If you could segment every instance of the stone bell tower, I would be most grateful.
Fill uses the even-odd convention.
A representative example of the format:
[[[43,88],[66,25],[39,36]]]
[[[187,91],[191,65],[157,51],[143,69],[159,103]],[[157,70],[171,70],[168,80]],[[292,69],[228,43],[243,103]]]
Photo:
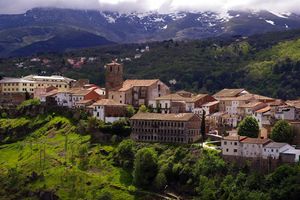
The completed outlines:
[[[109,91],[116,88],[121,87],[123,83],[123,64],[120,64],[114,61],[113,62],[105,65],[105,80],[106,98],[108,98]]]

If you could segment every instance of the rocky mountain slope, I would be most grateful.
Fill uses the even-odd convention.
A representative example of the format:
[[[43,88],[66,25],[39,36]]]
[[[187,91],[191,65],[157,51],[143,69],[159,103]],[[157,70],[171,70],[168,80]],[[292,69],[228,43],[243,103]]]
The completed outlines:
[[[0,56],[23,55],[30,50],[32,53],[48,51],[64,51],[68,49],[112,44],[112,42],[121,43],[135,43],[173,39],[181,40],[186,39],[197,39],[213,37],[225,35],[238,35],[247,36],[259,33],[274,31],[279,31],[300,28],[300,16],[292,13],[274,13],[266,11],[255,12],[235,11],[230,11],[224,14],[219,14],[211,12],[181,12],[165,14],[161,14],[153,12],[145,13],[130,13],[124,14],[113,12],[106,12],[91,10],[78,10],[46,8],[37,8],[18,15],[0,15]],[[76,39],[70,41],[70,37],[75,31]],[[98,41],[92,44],[88,38],[92,38]],[[80,45],[71,45],[76,41],[80,41]],[[56,40],[57,36],[63,40]],[[67,38],[67,42],[62,42]]]

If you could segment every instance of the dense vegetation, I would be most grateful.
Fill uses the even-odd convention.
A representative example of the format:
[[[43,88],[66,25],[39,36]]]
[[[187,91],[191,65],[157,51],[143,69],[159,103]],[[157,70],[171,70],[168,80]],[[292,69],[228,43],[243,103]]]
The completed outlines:
[[[259,134],[260,131],[258,122],[257,121],[254,117],[248,116],[245,118],[239,123],[238,128],[238,134],[242,136],[245,136],[253,138],[257,138]]]
[[[39,55],[40,57],[50,59],[49,63],[30,62],[30,58],[20,58],[4,59],[0,60],[0,71],[3,76],[19,76],[32,73],[50,74],[57,73],[76,78],[88,78],[92,82],[103,85],[104,83],[104,64],[111,61],[114,58],[124,59],[129,57],[133,61],[123,60],[126,78],[159,78],[168,84],[170,80],[176,79],[176,84],[172,85],[172,89],[185,89],[200,92],[208,92],[212,93],[224,88],[242,87],[254,92],[269,96],[287,99],[294,99],[300,97],[300,92],[298,88],[300,87],[300,58],[299,54],[300,42],[300,31],[286,31],[288,32],[271,33],[244,38],[237,37],[229,38],[221,38],[209,39],[201,41],[167,41],[150,43],[150,52],[143,52],[141,59],[134,59],[134,55],[140,52],[135,50],[144,48],[147,44],[138,44],[118,45],[81,50],[58,55],[53,54]],[[81,67],[74,67],[67,62],[67,58],[79,58],[82,57],[96,57],[95,61],[86,61]],[[23,63],[21,67],[15,65],[19,63]]]
[[[272,130],[272,132],[270,136],[272,140],[274,140],[276,142],[282,142],[291,143],[291,140],[292,142],[294,138],[294,134],[293,134],[291,125],[288,122],[284,120],[281,120],[277,121]]]
[[[46,199],[50,196],[55,199],[160,199],[164,196],[179,195],[185,199],[270,199],[298,199],[300,192],[300,166],[282,166],[270,174],[265,175],[250,170],[247,164],[242,168],[237,167],[234,163],[229,164],[225,163],[216,150],[202,149],[200,145],[177,145],[150,143],[138,143],[126,138],[128,129],[126,122],[122,121],[111,124],[106,124],[93,118],[85,117],[77,117],[66,112],[50,112],[29,117],[25,115],[28,109],[34,109],[39,106],[36,101],[27,101],[18,111],[20,116],[13,118],[6,113],[1,112],[0,127],[0,195],[2,199]],[[103,132],[113,135],[109,141],[95,141],[95,134],[101,135]]]

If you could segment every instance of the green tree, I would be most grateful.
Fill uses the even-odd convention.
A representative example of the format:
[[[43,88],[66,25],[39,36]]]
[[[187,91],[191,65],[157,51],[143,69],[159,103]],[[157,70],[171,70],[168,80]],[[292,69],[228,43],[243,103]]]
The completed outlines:
[[[246,136],[254,138],[257,138],[259,134],[259,127],[258,123],[256,119],[250,116],[249,116],[240,122],[240,123],[238,127],[238,134],[242,136]]]
[[[134,148],[135,144],[133,140],[127,139],[129,140],[123,140],[118,146],[116,150],[116,152],[115,161],[120,165],[126,168],[131,168],[133,164],[135,152]]]
[[[145,105],[141,105],[139,108],[139,112],[140,112],[144,113],[149,112],[147,107]]]
[[[129,124],[129,122],[127,120],[123,119],[116,121],[112,123],[112,133],[118,135],[118,136],[122,136],[126,137],[130,135],[131,130]]]
[[[126,112],[127,117],[129,117],[129,118],[133,116],[136,112],[133,106],[131,105],[129,105],[128,107],[127,105]]]
[[[226,165],[223,159],[221,158],[220,157],[216,151],[207,149],[208,150],[204,149],[203,152],[202,156],[197,162],[195,168],[195,175],[197,176],[201,175],[208,176],[213,176],[221,174],[225,174],[224,173],[226,169]]]
[[[277,121],[273,129],[272,130],[271,136],[270,136],[272,140],[274,140],[276,142],[284,142],[291,143],[293,139],[294,135],[292,131],[292,129],[288,122],[284,120]]]
[[[200,196],[200,198],[198,199],[205,200],[213,200],[218,199],[216,195],[217,191],[216,185],[215,183],[215,179],[209,179],[208,177],[200,175],[199,180],[199,185],[196,189],[196,190]]]
[[[205,110],[203,110],[202,115],[201,128],[202,142],[206,141],[205,140],[206,135],[205,131],[206,127],[205,120],[205,114],[206,114]]]
[[[156,184],[154,184],[157,190],[163,190],[167,184],[167,180],[166,176],[164,172],[160,171],[156,176],[154,182]]]
[[[151,148],[146,147],[141,149],[136,153],[134,164],[133,179],[135,184],[139,186],[144,187],[150,186],[154,179],[157,173],[157,167],[158,169],[157,160],[157,155],[156,151]]]

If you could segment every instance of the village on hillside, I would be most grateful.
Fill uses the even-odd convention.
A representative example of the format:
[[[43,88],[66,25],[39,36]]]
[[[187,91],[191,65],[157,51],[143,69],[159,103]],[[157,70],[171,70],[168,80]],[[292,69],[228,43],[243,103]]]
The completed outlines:
[[[45,76],[31,75],[19,78],[11,77],[3,77],[0,81],[0,106],[15,106],[28,99],[38,99],[42,104],[59,106],[71,109],[83,109],[92,116],[107,123],[112,123],[116,121],[129,118],[131,129],[131,138],[136,141],[147,142],[176,143],[200,143],[204,138],[215,141],[219,141],[223,158],[229,161],[234,160],[241,161],[250,159],[254,162],[265,163],[269,166],[273,162],[275,167],[278,163],[291,163],[298,162],[300,157],[300,150],[296,148],[300,146],[300,100],[285,100],[271,98],[257,94],[253,94],[242,88],[230,89],[226,88],[212,95],[208,94],[196,94],[185,91],[179,91],[173,92],[167,84],[158,79],[128,80],[123,80],[123,65],[114,61],[105,65],[106,74],[105,87],[100,87],[94,84],[89,83],[89,80],[76,80],[61,76]],[[273,129],[279,123],[284,122],[288,125],[293,136],[289,142],[277,141],[272,140],[271,134]],[[251,136],[241,133],[239,125],[250,119],[255,119],[258,125],[257,130],[257,135]],[[128,113],[128,108],[140,110],[131,117]]]

